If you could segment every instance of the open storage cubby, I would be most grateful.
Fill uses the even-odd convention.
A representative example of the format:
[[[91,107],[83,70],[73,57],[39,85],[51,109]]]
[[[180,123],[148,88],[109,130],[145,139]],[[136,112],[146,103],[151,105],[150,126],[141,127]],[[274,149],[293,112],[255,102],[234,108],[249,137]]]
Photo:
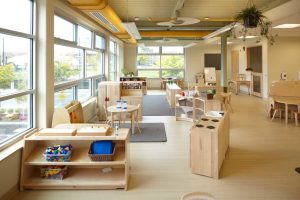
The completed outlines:
[[[128,88],[122,88],[123,89],[129,89],[130,87],[135,87],[136,85],[134,84],[139,83],[141,87],[140,89],[142,89],[142,92],[145,96],[147,93],[147,78],[145,77],[120,77],[120,81],[122,82],[126,82],[126,86],[128,86]],[[130,81],[133,85],[131,86],[130,85]],[[132,88],[134,89],[136,88]],[[125,95],[124,93],[123,95]]]
[[[143,85],[142,87],[143,82],[141,81],[125,81],[121,82],[121,96],[143,96],[144,92],[143,91]]]
[[[116,189],[123,188],[127,191],[129,174],[129,156],[128,137],[129,129],[120,129],[119,135],[115,136],[112,132],[107,136],[37,136],[34,134],[25,138],[22,160],[21,181],[21,190],[26,189]],[[90,145],[93,141],[101,141],[104,140],[112,140],[116,148],[114,157],[112,161],[93,161],[89,158],[88,153]],[[73,146],[71,160],[67,162],[49,162],[45,160],[43,154],[46,148],[55,144],[70,144]],[[68,166],[68,170],[66,175],[62,180],[58,180],[43,178],[40,175],[40,168],[43,166],[58,166]],[[108,172],[103,172],[102,169],[108,167],[113,170]]]

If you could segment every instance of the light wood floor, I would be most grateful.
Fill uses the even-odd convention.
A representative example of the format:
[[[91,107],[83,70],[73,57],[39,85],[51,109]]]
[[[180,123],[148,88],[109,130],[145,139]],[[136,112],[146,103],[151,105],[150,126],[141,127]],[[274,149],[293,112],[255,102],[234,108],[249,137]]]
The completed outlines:
[[[144,117],[144,122],[165,122],[168,141],[164,143],[131,143],[131,171],[130,186],[128,191],[118,190],[93,190],[75,191],[71,190],[59,191],[25,191],[16,196],[15,200],[80,200],[84,199],[89,200],[103,199],[109,200],[179,200],[184,193],[198,191],[211,193],[219,200],[300,200],[300,174],[295,173],[294,168],[300,165],[300,126],[296,127],[294,123],[284,124],[284,120],[277,119],[272,122],[266,117],[266,102],[261,99],[244,95],[234,96],[232,101],[234,112],[231,116],[230,150],[221,170],[221,178],[217,180],[202,176],[191,174],[189,168],[189,129],[192,123],[186,122],[176,122],[174,117]]]

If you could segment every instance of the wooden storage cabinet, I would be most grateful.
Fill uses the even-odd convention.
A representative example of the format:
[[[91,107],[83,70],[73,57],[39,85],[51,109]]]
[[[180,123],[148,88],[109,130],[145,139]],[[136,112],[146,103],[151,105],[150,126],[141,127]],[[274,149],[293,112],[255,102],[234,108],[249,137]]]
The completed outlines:
[[[169,103],[171,108],[175,108],[176,106],[176,102],[175,95],[180,93],[181,91],[181,89],[177,84],[173,83],[171,84],[167,83],[166,86],[166,97]]]
[[[21,179],[21,190],[26,189],[117,189],[122,188],[127,190],[128,186],[129,172],[129,152],[128,137],[129,129],[120,129],[120,133],[116,137],[111,131],[108,136],[39,136],[33,135],[25,138],[22,160]],[[116,147],[113,161],[91,161],[88,155],[90,144],[96,140],[112,140]],[[68,162],[49,162],[44,159],[43,153],[48,146],[54,145],[55,144],[71,144],[73,147],[71,160]],[[40,177],[40,167],[49,165],[64,165],[68,166],[67,175],[61,180],[47,179]],[[112,168],[111,172],[103,173],[102,169],[108,167]]]
[[[227,151],[229,147],[229,114],[225,112],[224,116],[222,118],[218,118],[205,116],[201,118],[202,119],[195,123],[202,127],[193,126],[190,132],[190,161],[191,173],[198,174],[219,179],[219,173]],[[208,126],[213,126],[213,129],[209,129]],[[218,122],[214,122],[211,120],[218,120]]]

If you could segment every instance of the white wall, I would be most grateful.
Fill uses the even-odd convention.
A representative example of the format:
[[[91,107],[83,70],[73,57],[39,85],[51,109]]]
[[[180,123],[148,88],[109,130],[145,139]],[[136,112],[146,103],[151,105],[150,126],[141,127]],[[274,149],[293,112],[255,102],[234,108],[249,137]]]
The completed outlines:
[[[300,37],[276,37],[274,45],[268,45],[267,41],[265,40],[258,44],[254,42],[248,42],[244,44],[235,45],[233,48],[235,50],[239,50],[239,73],[244,73],[248,75],[248,78],[250,78],[250,73],[245,71],[247,60],[246,51],[243,51],[243,46],[248,47],[258,46],[262,46],[262,50],[263,58],[262,56],[263,66],[263,97],[266,98],[268,97],[269,84],[270,85],[272,81],[280,80],[280,74],[286,71],[288,80],[296,80],[299,72],[300,72]],[[241,89],[246,92],[245,88]]]
[[[300,72],[300,37],[279,37],[275,39],[277,40],[273,46],[269,46],[269,77],[269,84],[273,81],[278,80],[280,79],[280,75],[283,71],[287,73],[287,79],[289,80],[293,80],[297,79],[298,72]]]
[[[238,73],[242,74],[246,74],[248,80],[252,79],[251,78],[251,72],[246,71],[247,63],[247,51],[246,49],[249,47],[262,46],[262,65],[263,85],[263,91],[262,96],[267,99],[268,93],[268,69],[269,71],[268,64],[268,44],[266,40],[262,40],[260,43],[256,43],[255,40],[249,40],[245,42],[239,42],[243,44],[240,44],[232,46],[231,50],[238,50],[239,52],[239,71]],[[246,92],[247,94],[248,90],[245,86],[241,86],[241,91]],[[245,46],[245,51],[244,52],[244,48]]]
[[[1,161],[0,166],[0,175],[1,179],[0,184],[0,199],[3,200],[9,199],[16,194],[19,184],[20,176],[21,150],[17,151]]]

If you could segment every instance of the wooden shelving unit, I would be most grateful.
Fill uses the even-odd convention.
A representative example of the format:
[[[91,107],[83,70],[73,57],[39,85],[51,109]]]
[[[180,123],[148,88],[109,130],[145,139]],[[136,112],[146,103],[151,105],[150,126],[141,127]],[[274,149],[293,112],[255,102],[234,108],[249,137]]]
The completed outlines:
[[[22,161],[21,180],[21,190],[26,189],[117,189],[122,188],[127,190],[128,186],[129,172],[129,152],[128,139],[129,129],[121,129],[119,134],[117,137],[111,130],[107,136],[40,136],[32,135],[26,138],[25,139]],[[101,161],[99,162],[91,161],[88,155],[88,151],[91,143],[96,140],[112,140],[116,147],[115,153],[113,161]],[[73,147],[71,160],[68,162],[49,162],[44,159],[43,153],[48,146],[54,145],[55,144],[71,144]],[[40,166],[63,165],[68,166],[68,171],[63,180],[59,180],[47,179],[40,177]],[[112,168],[111,172],[103,173],[102,169],[108,167]]]
[[[143,91],[143,82],[141,81],[122,81],[121,84],[121,96],[143,96],[144,92]]]
[[[123,82],[129,83],[132,82],[132,83],[136,82],[140,82],[141,84],[142,93],[145,95],[147,94],[147,78],[145,77],[120,77],[120,81]]]
[[[222,109],[220,100],[212,99],[213,100],[208,100],[203,97],[181,96],[177,93],[175,96],[176,107],[175,105],[175,116],[177,121],[191,121],[199,119],[202,115],[210,111],[221,111]]]

